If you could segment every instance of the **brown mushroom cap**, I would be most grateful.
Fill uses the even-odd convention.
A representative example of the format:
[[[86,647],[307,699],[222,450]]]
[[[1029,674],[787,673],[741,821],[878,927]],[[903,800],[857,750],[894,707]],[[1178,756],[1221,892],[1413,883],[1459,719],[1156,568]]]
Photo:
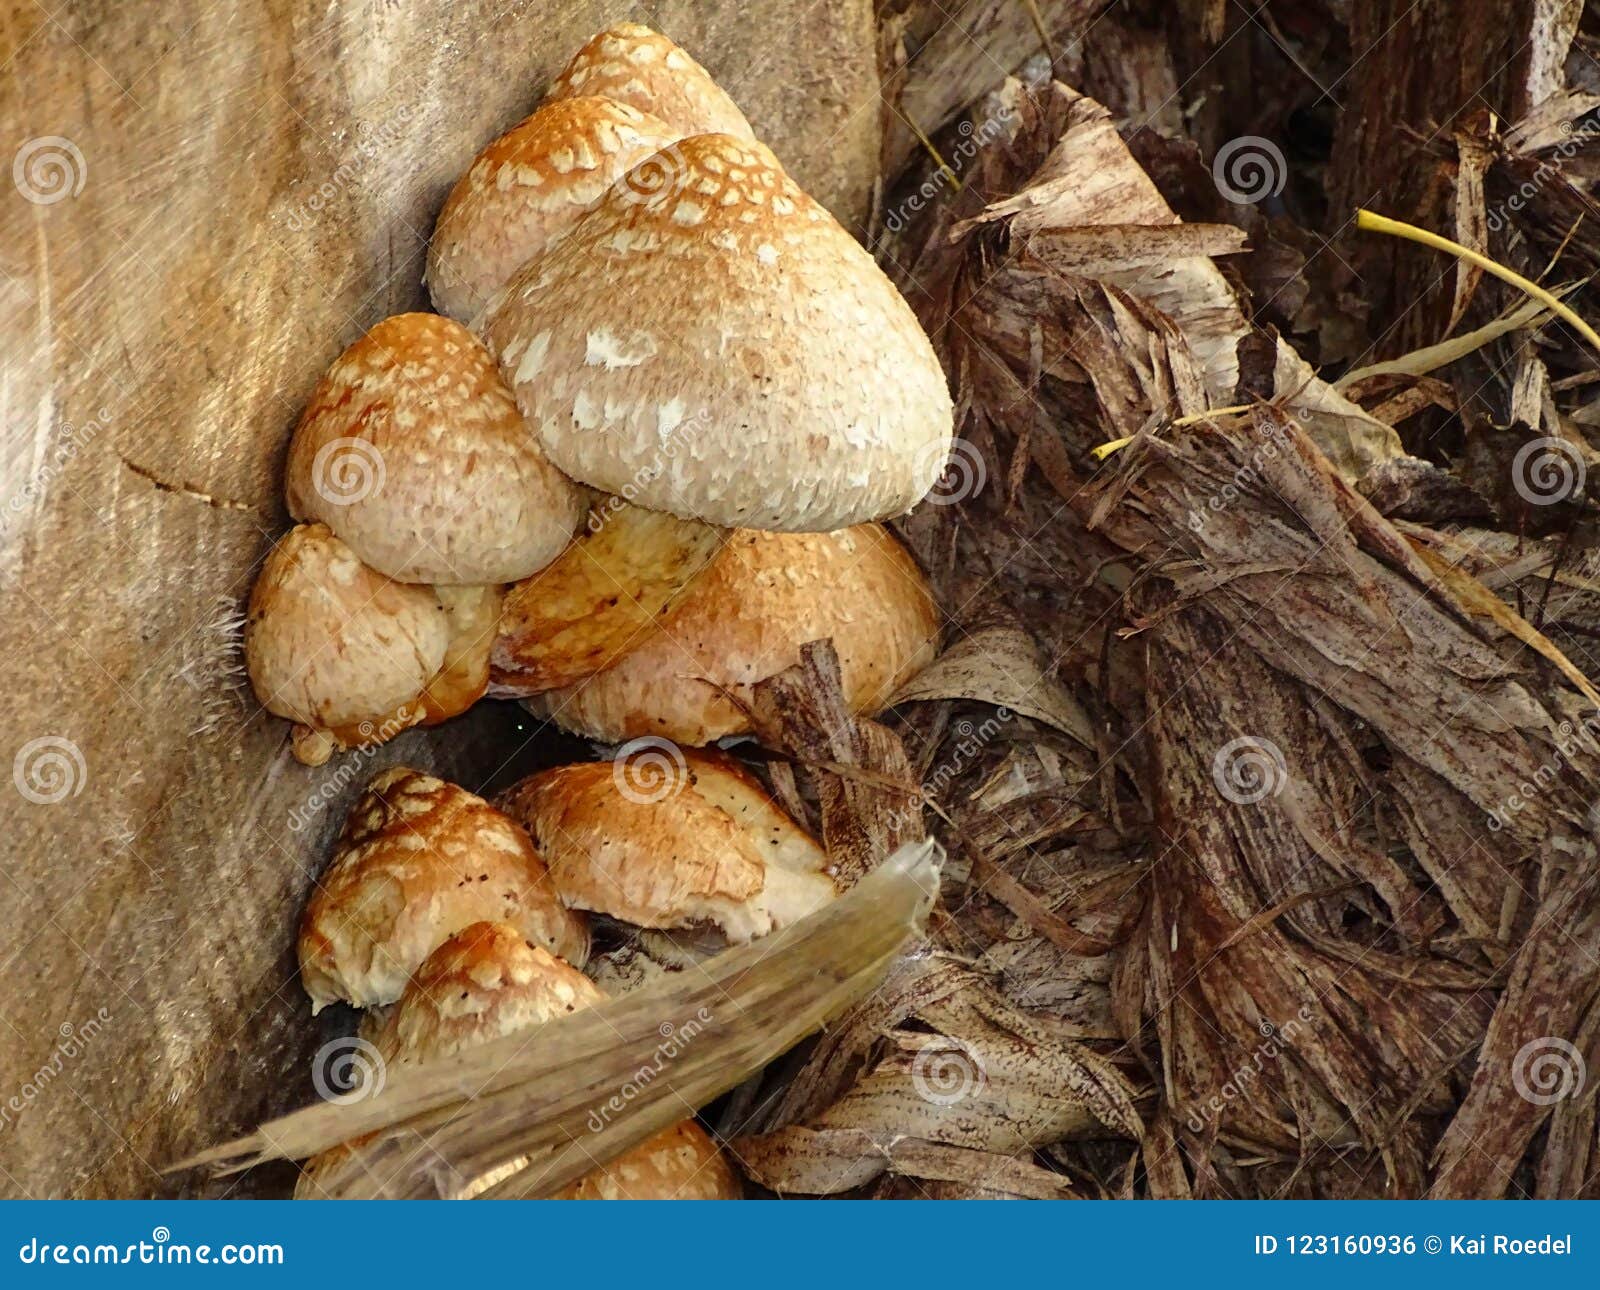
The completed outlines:
[[[427,957],[379,1033],[375,1045],[382,1060],[400,1067],[448,1057],[472,1046],[538,1026],[601,1001],[605,994],[574,968],[525,941],[513,926],[484,922],[465,927]],[[555,1194],[556,1198],[737,1199],[743,1195],[739,1180],[712,1140],[692,1121],[685,1121],[642,1143]],[[350,1145],[335,1148],[307,1162],[295,1191],[298,1199],[323,1195],[322,1180],[350,1151]],[[507,1171],[498,1171],[467,1191],[475,1192]]]
[[[873,260],[822,207],[800,190],[761,144],[716,133],[685,139],[638,165],[562,238],[513,277],[479,324],[530,427],[551,460],[572,478],[648,507],[724,526],[793,531],[825,531],[903,513],[923,497],[944,469],[952,435],[952,405],[939,362],[911,310]]]
[[[529,710],[574,731],[611,743],[651,734],[692,746],[749,730],[747,715],[736,699],[748,702],[753,685],[798,662],[802,644],[830,637],[839,656],[845,695],[854,712],[875,713],[903,683],[933,660],[938,642],[938,615],[929,586],[911,557],[882,525],[864,525],[829,534],[774,534],[738,530],[707,572],[690,585],[657,630],[606,669],[578,683],[523,700]]]
[[[385,319],[342,353],[319,383],[292,439],[286,474],[287,505],[297,519],[325,522],[370,568],[402,582],[459,585],[502,583],[523,578],[548,564],[565,546],[583,513],[583,495],[549,463],[530,436],[486,349],[464,326],[435,314],[411,313]]]
[[[436,947],[461,928],[485,919],[502,920],[520,935],[580,965],[587,959],[589,940],[585,919],[561,906],[545,865],[523,828],[473,793],[418,771],[396,766],[375,776],[349,815],[329,869],[324,873],[304,913],[298,947],[302,981],[313,1002],[313,1013],[340,999],[365,1008],[399,1000],[412,975]]]
[[[323,730],[378,722],[404,705],[416,705],[413,724],[423,718],[418,698],[443,665],[453,636],[451,618],[431,587],[394,582],[368,567],[322,523],[294,527],[271,551],[252,590],[244,632],[246,665],[258,698],[271,713]]]
[[[725,755],[681,751],[662,741],[640,741],[643,747],[622,749],[614,761],[564,766],[531,776],[505,794],[504,808],[527,827],[547,861],[556,889],[568,907],[596,911],[647,929],[713,925],[735,944],[754,939],[812,912],[836,894],[823,850],[771,800],[758,781]]]
[[[466,324],[509,277],[596,203],[609,186],[631,167],[682,135],[660,120],[626,104],[605,98],[577,97],[552,101],[486,147],[454,186],[441,211],[428,252],[427,283],[436,309]]]
[[[666,123],[677,137],[707,133],[723,133],[747,139],[755,137],[741,110],[698,63],[668,38],[647,27],[632,23],[619,23],[592,37],[576,54],[550,88],[548,99],[556,100],[582,96],[600,96],[648,112]]]
[[[552,565],[508,589],[492,654],[492,689],[497,697],[529,695],[578,682],[611,664],[645,640],[672,611],[697,578],[709,568],[729,537],[727,530],[636,507],[610,497],[597,504],[577,541]]]

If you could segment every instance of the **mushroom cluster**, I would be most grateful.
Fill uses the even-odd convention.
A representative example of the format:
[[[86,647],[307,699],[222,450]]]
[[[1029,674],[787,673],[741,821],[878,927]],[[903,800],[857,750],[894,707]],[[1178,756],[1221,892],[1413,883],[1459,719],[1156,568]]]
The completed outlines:
[[[704,746],[748,732],[753,687],[797,662],[806,643],[831,639],[851,708],[874,713],[935,654],[939,620],[925,576],[881,522],[909,511],[945,469],[953,412],[943,372],[912,312],[870,256],[788,176],[731,99],[683,49],[648,28],[622,23],[590,39],[555,81],[542,107],[482,150],[444,202],[429,249],[425,281],[437,311],[384,318],[336,359],[316,387],[289,444],[284,495],[295,525],[270,552],[251,594],[244,635],[248,673],[263,707],[293,723],[292,750],[307,765],[455,716],[485,696],[517,699],[543,719],[600,742],[663,743],[667,787],[640,791],[627,758],[555,768],[519,784],[497,805],[413,769],[388,769],[370,782],[306,911],[298,950],[313,1011],[338,1001],[369,1010],[384,1060],[408,1064],[538,1025],[640,982],[789,924],[835,895],[824,852],[735,760]],[[689,1121],[582,1182],[573,1195],[639,1194],[644,1180],[727,1195],[737,1186],[715,1146]],[[610,939],[591,960],[590,918]]]
[[[339,356],[316,387],[290,442],[285,493],[296,526],[272,550],[251,594],[244,643],[249,674],[262,706],[294,723],[293,752],[307,764],[457,715],[487,693],[525,699],[537,714],[599,739],[650,734],[696,745],[744,730],[743,692],[796,661],[801,643],[832,637],[853,705],[870,711],[932,656],[937,624],[923,575],[878,521],[907,512],[942,473],[952,437],[952,403],[937,359],[908,306],[868,254],[786,174],[731,100],[684,50],[650,29],[625,23],[594,36],[559,75],[544,105],[481,152],[443,203],[425,274],[437,312],[385,318]]]
[[[304,914],[298,944],[301,978],[316,1010],[336,1002],[369,1009],[377,1059],[395,1068],[446,1057],[473,1045],[524,1032],[674,971],[683,970],[729,944],[749,941],[802,917],[837,895],[824,850],[773,801],[754,777],[725,755],[687,753],[676,777],[639,784],[624,762],[580,763],[539,773],[512,787],[498,807],[457,786],[405,767],[379,772],[349,814],[335,854]],[[715,1142],[690,1119],[601,1165],[560,1194],[588,1198],[732,1198],[741,1194],[737,1176]],[[318,1197],[330,1167],[350,1152],[348,1145],[308,1162],[296,1194]],[[591,960],[590,913],[602,916],[613,948]]]

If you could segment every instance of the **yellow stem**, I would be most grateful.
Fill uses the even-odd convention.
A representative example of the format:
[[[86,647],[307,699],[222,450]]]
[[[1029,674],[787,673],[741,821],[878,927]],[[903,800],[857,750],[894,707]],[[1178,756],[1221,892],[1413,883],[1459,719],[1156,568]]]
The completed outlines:
[[[1357,227],[1363,230],[1384,233],[1452,254],[1479,267],[1491,275],[1516,287],[1540,302],[1580,333],[1596,351],[1600,353],[1600,336],[1574,311],[1549,291],[1496,261],[1456,242],[1418,227],[1361,209],[1357,213]]]
[[[1252,405],[1234,405],[1183,416],[1169,423],[1174,428],[1187,426],[1218,417],[1248,411]],[[1124,437],[1100,445],[1090,450],[1090,456],[1101,462],[1133,441],[1133,437]]]

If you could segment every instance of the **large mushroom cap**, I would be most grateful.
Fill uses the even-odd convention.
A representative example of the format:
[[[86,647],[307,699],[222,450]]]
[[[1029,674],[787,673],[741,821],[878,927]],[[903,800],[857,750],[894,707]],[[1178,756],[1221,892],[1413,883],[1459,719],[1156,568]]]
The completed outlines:
[[[452,637],[451,618],[431,587],[394,582],[364,565],[352,550],[323,524],[299,525],[283,537],[269,555],[251,593],[244,634],[247,668],[259,700],[271,712],[313,728],[330,729],[380,721],[405,704],[416,705],[415,721],[423,718],[418,698],[444,663]]]
[[[585,920],[561,906],[542,860],[523,828],[475,794],[418,771],[399,766],[377,774],[349,814],[329,869],[324,873],[304,912],[298,947],[302,981],[313,1002],[313,1012],[340,999],[363,1008],[395,1002],[423,960],[452,933],[484,919],[501,920],[526,938],[579,965],[587,959],[589,940]]]
[[[513,926],[482,921],[462,929],[428,956],[378,1034],[375,1045],[381,1062],[402,1067],[449,1057],[475,1045],[534,1028],[604,1000],[605,994],[576,969],[525,941]],[[554,1198],[739,1199],[743,1186],[714,1142],[692,1121],[682,1122],[643,1142],[557,1193]],[[308,1161],[296,1188],[297,1198],[321,1197],[329,1172],[350,1154],[346,1144]],[[470,1195],[504,1174],[499,1171],[466,1190]]]
[[[765,146],[719,134],[685,139],[641,163],[562,239],[519,272],[487,311],[482,327],[530,427],[554,462],[571,477],[647,507],[721,525],[792,531],[829,530],[905,512],[927,492],[944,468],[952,432],[952,406],[940,364],[910,309],[868,254],[825,211],[790,180]]]
[[[498,696],[530,695],[575,683],[613,663],[648,638],[721,551],[729,535],[727,530],[606,499],[596,505],[584,532],[554,564],[508,589],[492,653],[492,691]]]
[[[573,765],[542,772],[523,781],[505,796],[505,809],[525,824],[547,861],[557,890],[570,907],[597,911],[644,928],[714,926],[731,942],[744,942],[791,923],[822,905],[836,893],[823,850],[770,799],[758,781],[724,755],[681,751],[664,741],[644,740],[620,751],[614,761]]]
[[[877,711],[902,684],[932,661],[937,648],[938,618],[930,588],[912,558],[881,525],[866,525],[828,534],[735,533],[711,567],[687,589],[658,627],[610,666],[583,681],[524,700],[528,709],[569,729],[612,743],[650,734],[694,746],[749,729],[744,707],[757,683],[798,662],[802,644],[830,637],[840,658],[844,693],[854,712]]]
[[[603,98],[577,97],[551,102],[484,148],[453,188],[440,213],[429,249],[427,280],[433,303],[443,313],[467,324],[509,277],[596,203],[610,185],[631,167],[682,135],[658,119],[629,105]]]
[[[532,440],[484,345],[461,325],[438,315],[413,313],[386,318],[340,355],[319,383],[292,439],[286,474],[287,502],[295,518],[325,522],[367,565],[398,581],[453,585],[509,582],[528,576],[556,558],[584,513],[581,493],[550,464]]]
[[[649,113],[666,123],[677,137],[716,132],[753,140],[751,126],[735,103],[691,56],[669,39],[647,27],[632,23],[619,23],[591,38],[576,54],[550,88],[550,100],[598,95]]]

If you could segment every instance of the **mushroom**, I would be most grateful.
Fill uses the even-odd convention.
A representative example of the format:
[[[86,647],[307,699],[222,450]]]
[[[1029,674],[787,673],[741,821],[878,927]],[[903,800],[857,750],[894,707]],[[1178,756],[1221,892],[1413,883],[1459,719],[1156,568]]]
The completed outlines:
[[[339,356],[317,386],[290,443],[285,496],[295,519],[322,521],[373,570],[399,581],[454,586],[505,583],[527,577],[553,560],[566,545],[584,512],[584,496],[547,461],[524,427],[516,406],[482,343],[460,324],[433,314],[411,313],[385,318]]]
[[[650,735],[697,746],[750,729],[746,705],[755,684],[798,662],[803,643],[831,637],[840,660],[845,697],[855,713],[877,712],[901,685],[932,661],[937,647],[938,615],[929,586],[912,558],[881,525],[864,525],[829,534],[776,534],[737,530],[709,568],[689,586],[659,623],[611,665],[581,681],[524,699],[529,710],[570,730],[610,743]],[[505,635],[528,621],[514,614],[495,646],[496,668],[504,667],[508,652],[528,650]]]
[[[413,972],[442,941],[462,928],[485,919],[501,920],[527,939],[580,966],[588,958],[589,936],[585,919],[560,904],[545,865],[523,828],[477,795],[419,771],[398,766],[376,774],[348,816],[332,860],[307,905],[297,943],[302,981],[316,1012],[341,999],[358,1007],[380,1006],[399,1000]]]
[[[740,109],[697,62],[671,40],[643,25],[621,22],[595,35],[580,49],[552,85],[548,96],[552,101],[582,96],[600,96],[650,113],[668,125],[678,137],[716,132],[753,140],[754,134]]]
[[[270,552],[251,593],[244,631],[246,667],[258,698],[267,710],[295,722],[294,754],[306,764],[322,764],[334,749],[381,743],[413,725],[436,723],[463,710],[482,695],[487,684],[489,651],[499,614],[499,590],[490,586],[444,590],[393,581],[365,565],[325,524],[295,526]]]
[[[940,364],[911,310],[866,251],[788,177],[765,146],[722,133],[684,139],[641,163],[566,234],[513,276],[479,325],[530,427],[551,460],[572,478],[645,506],[720,525],[787,531],[825,531],[906,512],[925,494],[944,469],[952,434],[952,406]]]
[[[621,751],[615,761],[570,765],[535,774],[508,791],[501,805],[525,825],[548,863],[555,888],[568,907],[593,911],[644,928],[695,928],[709,923],[730,943],[743,943],[792,923],[832,899],[836,893],[823,849],[784,813],[751,774],[723,754],[681,751],[663,741],[649,740]]]
[[[427,958],[379,1033],[375,1045],[381,1062],[399,1068],[442,1059],[476,1045],[533,1028],[602,1001],[606,995],[576,969],[527,942],[509,925],[483,921],[462,929]],[[554,1194],[556,1199],[741,1199],[743,1185],[715,1143],[693,1120],[685,1120],[644,1141]],[[349,1157],[352,1143],[308,1160],[295,1191],[297,1199],[325,1195],[323,1183],[334,1166]],[[458,1195],[473,1196],[518,1169],[523,1162],[516,1162],[469,1183]]]
[[[549,103],[483,149],[452,190],[441,211],[428,252],[427,283],[436,309],[466,324],[511,275],[594,205],[616,178],[682,134],[640,109],[600,97],[575,97]]]
[[[726,530],[629,505],[610,497],[592,509],[586,528],[563,556],[537,574],[514,585],[507,593],[491,655],[491,693],[497,697],[528,695],[576,683],[611,664],[649,637],[724,547],[729,535]]]

